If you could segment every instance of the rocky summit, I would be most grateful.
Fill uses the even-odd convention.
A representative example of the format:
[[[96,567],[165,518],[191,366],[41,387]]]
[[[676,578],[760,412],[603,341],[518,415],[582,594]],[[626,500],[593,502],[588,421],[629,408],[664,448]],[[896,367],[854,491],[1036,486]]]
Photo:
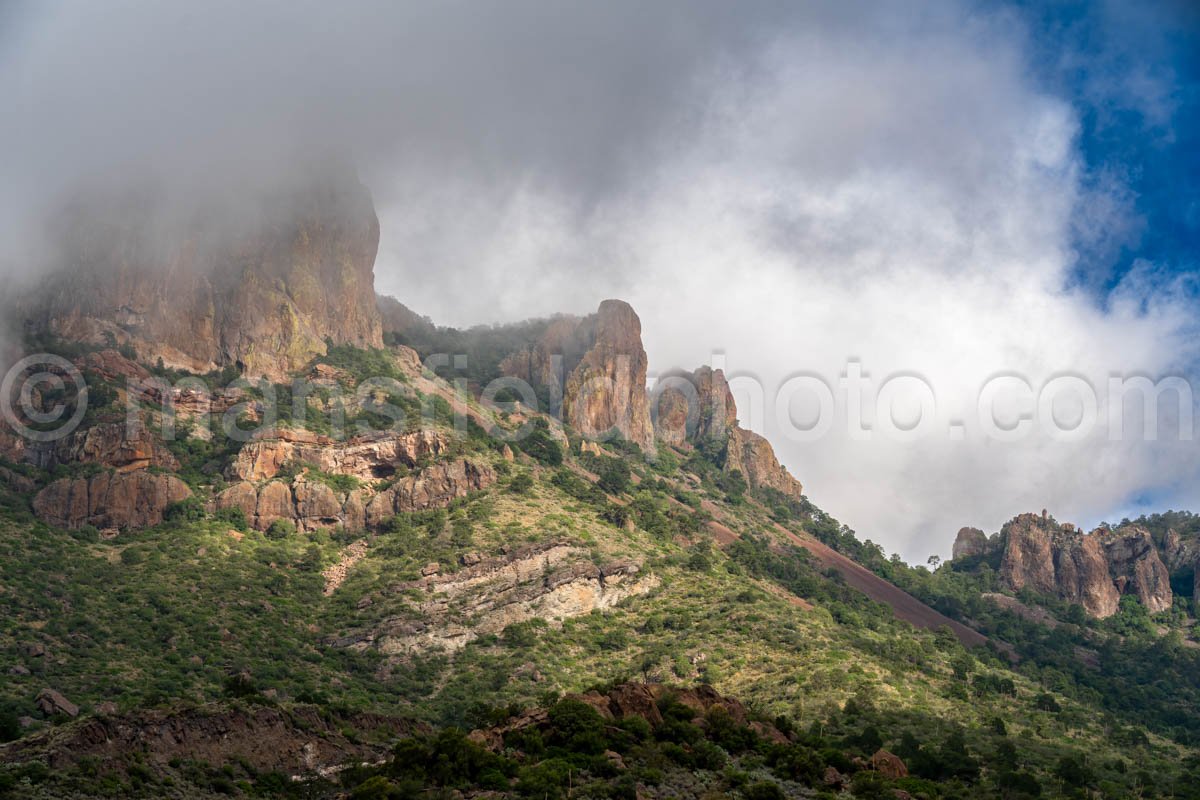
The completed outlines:
[[[959,532],[954,548],[954,560],[959,561],[977,560],[995,552],[999,557],[999,579],[1002,586],[1013,593],[1026,590],[1082,606],[1092,617],[1105,618],[1117,613],[1122,595],[1136,596],[1142,606],[1154,614],[1170,609],[1173,602],[1171,574],[1151,533],[1141,526],[1131,524],[1085,533],[1070,524],[1060,524],[1044,513],[1020,515],[1006,524],[998,536],[990,540],[978,529],[964,528]]]
[[[230,220],[220,198],[180,219],[157,207],[152,189],[129,196],[84,198],[67,209],[57,218],[55,236],[59,246],[46,280],[23,297],[13,312],[31,332],[94,345],[126,345],[137,351],[139,361],[202,373],[232,365],[245,375],[282,380],[325,351],[327,340],[364,347],[381,345],[381,324],[375,301],[373,270],[380,230],[370,194],[347,168],[330,164],[271,190]]]

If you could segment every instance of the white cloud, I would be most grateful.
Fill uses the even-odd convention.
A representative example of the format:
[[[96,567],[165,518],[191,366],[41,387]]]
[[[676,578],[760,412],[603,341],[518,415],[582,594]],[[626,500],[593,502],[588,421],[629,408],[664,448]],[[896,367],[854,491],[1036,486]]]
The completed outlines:
[[[977,390],[995,373],[1020,373],[1036,388],[1059,374],[1078,374],[1103,391],[1110,373],[1162,375],[1184,363],[1188,311],[1155,285],[1129,286],[1139,304],[1119,301],[1103,312],[1088,294],[1065,289],[1073,263],[1072,238],[1081,220],[1097,231],[1126,224],[1121,185],[1086,177],[1077,150],[1077,120],[1069,105],[1038,90],[1026,72],[1021,40],[1002,20],[972,19],[950,9],[945,17],[850,30],[837,25],[779,37],[754,64],[713,64],[699,116],[676,128],[657,168],[632,190],[582,214],[553,192],[532,199],[526,186],[501,202],[494,231],[457,249],[480,258],[483,287],[477,302],[461,294],[438,301],[431,286],[421,296],[437,311],[513,317],[553,310],[555,302],[583,311],[603,294],[624,295],[641,313],[652,369],[696,365],[722,351],[730,372],[754,374],[772,391],[790,374],[815,372],[835,388],[848,360],[856,360],[876,382],[899,372],[921,375],[935,388],[941,418],[935,434],[912,443],[851,440],[842,419],[823,440],[805,445],[787,441],[768,412],[764,430],[815,501],[866,536],[914,560],[947,551],[957,528],[968,523],[994,530],[1015,513],[1044,508],[1086,524],[1121,513],[1134,495],[1164,484],[1163,474],[1193,475],[1197,461],[1186,444],[1109,443],[1102,428],[1082,442],[1062,443],[1038,432],[1018,444],[988,441],[973,425]],[[951,418],[968,423],[964,442],[950,442],[944,426]],[[392,242],[396,259],[409,242],[402,236]],[[453,204],[433,203],[440,216]]]

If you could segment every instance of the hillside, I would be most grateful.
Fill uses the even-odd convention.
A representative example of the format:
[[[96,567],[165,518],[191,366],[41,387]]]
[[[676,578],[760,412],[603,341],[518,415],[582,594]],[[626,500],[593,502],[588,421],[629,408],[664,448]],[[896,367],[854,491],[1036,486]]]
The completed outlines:
[[[945,604],[936,575],[887,561],[777,478],[772,455],[759,450],[749,475],[730,467],[728,441],[751,441],[744,431],[689,427],[665,441],[660,418],[654,458],[620,436],[598,444],[530,411],[496,413],[421,368],[411,351],[333,348],[304,371],[330,391],[382,372],[396,381],[395,406],[433,410],[429,429],[377,431],[340,441],[322,414],[279,421],[244,443],[204,434],[203,414],[184,421],[188,439],[140,442],[139,458],[103,437],[128,397],[117,376],[154,372],[100,347],[62,346],[111,405],[90,410],[86,430],[51,452],[8,449],[0,543],[4,550],[3,702],[10,711],[3,783],[12,796],[198,796],[232,794],[331,796],[346,788],[413,785],[408,770],[329,772],[351,760],[385,760],[398,736],[441,726],[494,729],[550,703],[551,720],[566,712],[556,697],[635,679],[660,687],[710,685],[786,735],[717,734],[703,721],[704,748],[689,729],[668,731],[669,711],[627,740],[605,739],[625,767],[598,766],[592,744],[558,742],[552,721],[544,753],[511,731],[498,769],[515,793],[566,791],[567,785],[625,786],[651,797],[689,790],[806,795],[844,785],[864,798],[890,784],[919,797],[1063,795],[1073,780],[1106,796],[1184,796],[1186,740],[1092,694],[1065,687],[1034,658],[1012,664],[1013,630]],[[906,779],[868,766],[879,749],[896,753],[913,775]],[[273,386],[238,389],[246,425]],[[418,781],[495,788],[495,777],[464,776]],[[154,490],[123,507],[131,475]],[[374,404],[347,408],[351,419],[380,423]],[[158,746],[164,723],[191,745]],[[139,396],[150,430],[160,421],[149,396]],[[505,432],[528,422],[533,434],[507,444]],[[271,759],[250,746],[270,729]],[[307,398],[311,411],[329,412],[328,394]],[[279,773],[307,775],[307,782],[279,784]],[[228,735],[244,726],[252,733],[241,747]],[[129,746],[100,746],[119,730]],[[204,745],[218,731],[227,748]]]
[[[1046,516],[1023,515],[993,537],[967,528],[948,565],[911,568],[819,510],[763,437],[740,426],[734,398],[720,369],[676,370],[651,394],[638,314],[625,302],[606,299],[594,313],[461,331],[439,327],[391,299],[360,296],[374,264],[374,215],[360,186],[336,181],[322,190],[306,184],[295,202],[304,223],[246,232],[247,260],[230,274],[218,248],[202,266],[199,295],[165,296],[156,255],[103,238],[116,270],[97,292],[63,292],[60,275],[23,300],[27,351],[57,355],[49,371],[65,380],[30,392],[24,417],[0,428],[0,739],[0,795],[12,797],[433,797],[444,791],[532,797],[1073,797],[1194,797],[1200,650],[1190,631],[1197,525],[1188,515],[1147,519],[1087,536]],[[238,293],[237,309],[275,308],[265,330],[205,308],[226,305],[225,291]],[[55,407],[80,424],[62,437],[41,436]],[[126,292],[154,312],[111,307]]]

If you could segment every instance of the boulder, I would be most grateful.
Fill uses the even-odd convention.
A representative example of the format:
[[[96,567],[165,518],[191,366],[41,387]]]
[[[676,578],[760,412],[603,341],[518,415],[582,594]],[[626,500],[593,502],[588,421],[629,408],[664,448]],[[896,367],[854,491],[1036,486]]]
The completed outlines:
[[[869,762],[872,769],[878,772],[884,777],[890,780],[897,780],[908,776],[908,770],[904,762],[897,756],[884,749],[879,749],[871,758]]]
[[[56,690],[45,688],[37,696],[35,702],[36,706],[43,715],[49,717],[61,714],[73,718],[79,715],[79,707],[77,706]]]

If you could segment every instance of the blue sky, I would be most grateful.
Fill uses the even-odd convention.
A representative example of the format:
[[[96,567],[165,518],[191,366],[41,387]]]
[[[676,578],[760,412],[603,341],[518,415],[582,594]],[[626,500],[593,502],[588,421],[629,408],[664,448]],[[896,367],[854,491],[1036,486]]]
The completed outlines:
[[[1156,1],[1148,2],[1026,2],[1017,6],[1029,24],[1035,47],[1035,67],[1048,88],[1070,99],[1080,112],[1080,150],[1091,173],[1113,175],[1128,187],[1137,224],[1116,248],[1090,248],[1088,242],[1080,241],[1081,259],[1076,270],[1078,280],[1102,293],[1117,284],[1140,259],[1169,274],[1193,273],[1200,268],[1200,3]]]

